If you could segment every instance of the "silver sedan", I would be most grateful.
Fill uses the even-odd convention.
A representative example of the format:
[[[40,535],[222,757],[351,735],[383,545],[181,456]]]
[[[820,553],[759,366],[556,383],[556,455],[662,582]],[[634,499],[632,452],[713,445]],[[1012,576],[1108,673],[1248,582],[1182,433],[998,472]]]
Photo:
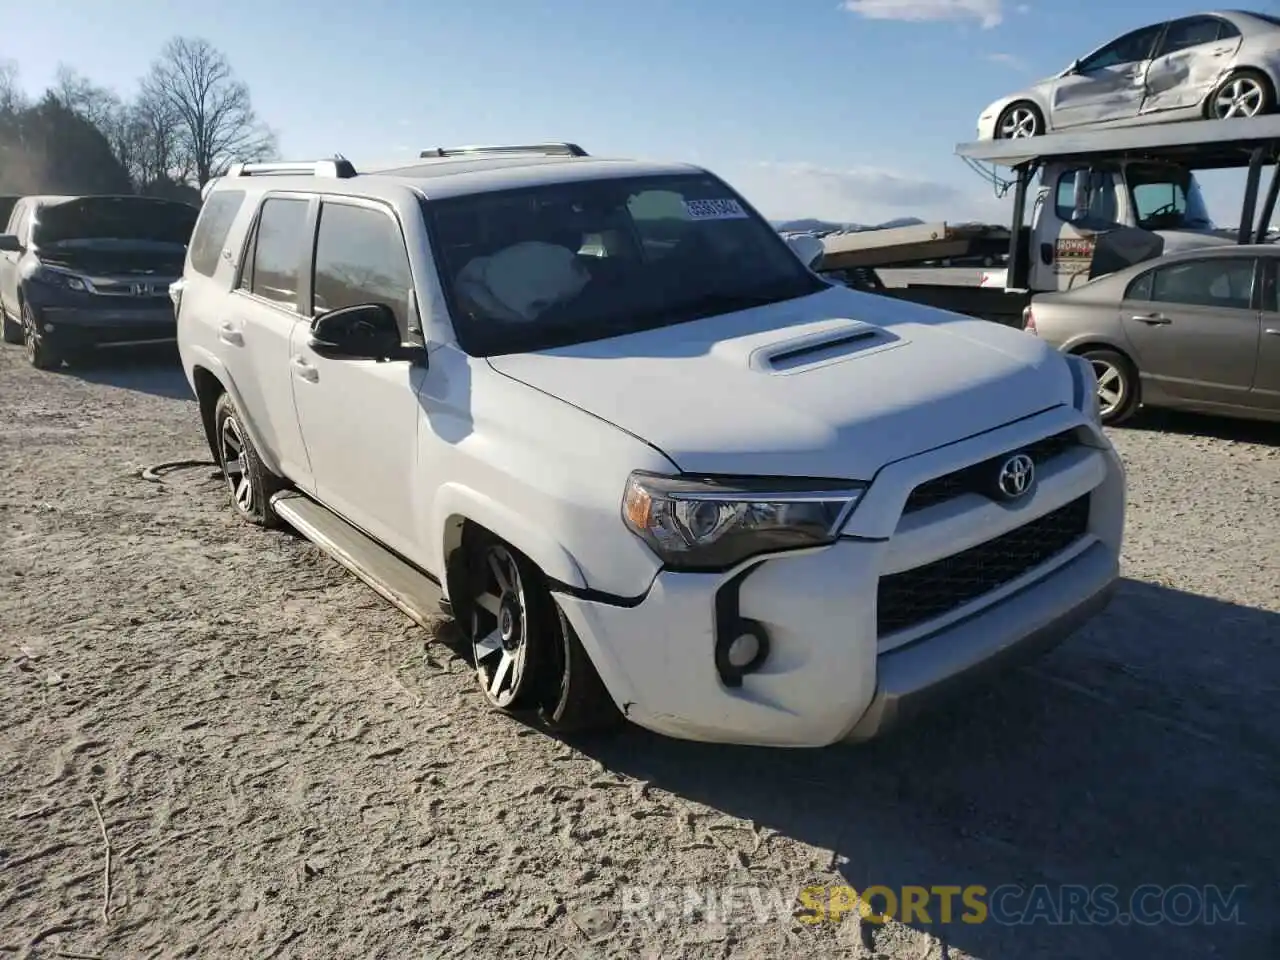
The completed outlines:
[[[1198,14],[1142,27],[1122,36],[1089,53],[1058,74],[990,104],[979,116],[977,139],[1017,138],[1080,127],[1104,128],[1198,119],[1248,117],[1271,112],[1276,106],[1280,75],[1280,17],[1260,13],[1231,11]]]
[[[1232,245],[1185,251],[1136,264],[1068,290],[1036,295],[1024,313],[1024,328],[1064,351],[1090,359],[1097,377],[1102,422],[1113,425],[1127,418],[1142,404],[1280,422],[1280,307],[1277,303],[1277,274],[1280,269],[1280,247],[1269,245]]]

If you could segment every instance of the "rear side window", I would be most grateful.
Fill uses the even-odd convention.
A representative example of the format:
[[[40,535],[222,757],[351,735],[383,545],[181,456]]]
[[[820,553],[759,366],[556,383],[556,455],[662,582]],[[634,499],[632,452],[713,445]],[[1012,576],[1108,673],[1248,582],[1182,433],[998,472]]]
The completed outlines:
[[[247,286],[253,294],[292,307],[297,305],[301,257],[305,247],[303,234],[306,229],[309,204],[308,200],[292,198],[269,198],[264,201],[259,217],[252,253],[252,270]]]
[[[232,224],[243,204],[246,195],[244,191],[227,190],[213,192],[205,202],[193,233],[190,260],[193,269],[206,276],[212,277],[216,270],[220,254]]]
[[[1248,310],[1252,301],[1255,261],[1251,259],[1212,258],[1185,262],[1161,268],[1155,271],[1151,300],[1193,306],[1228,308]]]
[[[402,330],[408,330],[412,283],[409,260],[399,223],[388,214],[369,207],[327,201],[322,203],[316,243],[313,294],[313,313],[317,315],[339,308],[370,303],[383,303],[393,310]]]

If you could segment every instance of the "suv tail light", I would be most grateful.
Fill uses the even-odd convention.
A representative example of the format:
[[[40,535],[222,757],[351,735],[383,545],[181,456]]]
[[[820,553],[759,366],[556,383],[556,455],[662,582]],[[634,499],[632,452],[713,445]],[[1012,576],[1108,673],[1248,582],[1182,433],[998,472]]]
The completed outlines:
[[[1029,305],[1024,308],[1022,313],[1023,325],[1023,330],[1034,335],[1037,333],[1032,307]]]

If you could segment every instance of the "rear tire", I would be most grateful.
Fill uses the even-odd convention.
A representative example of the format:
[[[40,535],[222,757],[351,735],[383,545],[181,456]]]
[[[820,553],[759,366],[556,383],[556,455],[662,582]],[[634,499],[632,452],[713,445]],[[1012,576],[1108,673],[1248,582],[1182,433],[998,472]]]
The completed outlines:
[[[270,504],[270,497],[287,487],[286,481],[267,470],[256,451],[243,424],[241,416],[229,394],[223,393],[219,397],[215,407],[214,419],[217,460],[226,481],[233,509],[247,522],[266,528],[281,527],[282,522]]]
[[[1139,379],[1137,370],[1129,359],[1119,352],[1104,347],[1083,351],[1080,355],[1091,363],[1098,380],[1098,390],[1101,422],[1108,426],[1119,424],[1133,415],[1139,404]]]
[[[1012,139],[1042,135],[1045,131],[1045,120],[1040,108],[1030,101],[1016,101],[1002,111],[996,123],[995,132],[995,139]]]
[[[1275,92],[1270,80],[1264,73],[1250,69],[1241,69],[1233,72],[1216,87],[1206,102],[1205,114],[1208,119],[1229,119],[1259,116],[1271,113],[1275,110],[1276,103]]]

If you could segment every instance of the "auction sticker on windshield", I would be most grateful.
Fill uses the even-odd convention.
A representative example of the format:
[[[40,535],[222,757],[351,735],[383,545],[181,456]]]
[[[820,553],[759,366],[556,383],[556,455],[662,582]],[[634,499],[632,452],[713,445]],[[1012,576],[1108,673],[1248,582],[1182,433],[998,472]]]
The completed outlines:
[[[703,200],[685,200],[684,204],[686,211],[691,219],[704,220],[744,219],[749,216],[735,199],[705,199]]]

